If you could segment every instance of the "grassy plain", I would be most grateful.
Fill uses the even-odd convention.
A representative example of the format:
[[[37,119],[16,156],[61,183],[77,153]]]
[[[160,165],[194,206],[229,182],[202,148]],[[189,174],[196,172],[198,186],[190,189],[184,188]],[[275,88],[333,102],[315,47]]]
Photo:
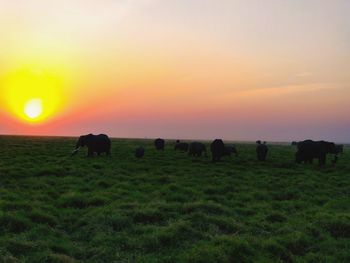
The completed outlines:
[[[113,139],[112,157],[85,158],[85,150],[72,158],[68,156],[75,144],[75,138],[15,137],[2,136],[0,140],[0,262],[232,262],[350,262],[350,162],[349,147],[334,168],[328,163],[325,168],[293,164],[294,147],[279,145],[270,146],[270,153],[266,164],[256,161],[254,144],[236,144],[239,152],[239,157],[225,158],[221,163],[212,164],[209,157],[189,158],[186,154],[173,151],[173,142],[168,141],[164,152],[155,151],[152,141]],[[146,154],[144,159],[138,161],[133,155],[133,149],[140,145],[145,146]]]

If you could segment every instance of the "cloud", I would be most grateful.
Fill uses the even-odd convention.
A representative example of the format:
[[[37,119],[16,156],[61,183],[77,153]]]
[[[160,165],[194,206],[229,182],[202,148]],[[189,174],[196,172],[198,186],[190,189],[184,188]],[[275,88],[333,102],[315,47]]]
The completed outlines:
[[[314,75],[310,72],[301,72],[299,73],[298,73],[294,76],[302,78],[304,77],[308,77]]]
[[[310,83],[291,85],[282,85],[267,87],[260,88],[242,89],[237,92],[242,93],[249,93],[254,92],[258,93],[271,92],[279,93],[294,92],[309,92],[320,91],[333,90],[331,91],[337,90],[341,90],[346,89],[346,85],[341,83],[320,83],[316,82],[314,83]]]

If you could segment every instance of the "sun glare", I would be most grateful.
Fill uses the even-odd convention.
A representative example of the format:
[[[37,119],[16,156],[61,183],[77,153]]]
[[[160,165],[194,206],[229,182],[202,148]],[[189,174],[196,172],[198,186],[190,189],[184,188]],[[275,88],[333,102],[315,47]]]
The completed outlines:
[[[62,103],[63,97],[61,83],[58,78],[47,72],[41,71],[43,70],[24,69],[9,75],[5,83],[5,97],[9,111],[11,112],[21,120],[33,123],[43,122],[54,115],[57,114]]]
[[[29,101],[25,104],[24,111],[25,113],[29,118],[34,120],[35,119],[39,117],[42,113],[43,112],[42,103],[41,99],[33,99]]]

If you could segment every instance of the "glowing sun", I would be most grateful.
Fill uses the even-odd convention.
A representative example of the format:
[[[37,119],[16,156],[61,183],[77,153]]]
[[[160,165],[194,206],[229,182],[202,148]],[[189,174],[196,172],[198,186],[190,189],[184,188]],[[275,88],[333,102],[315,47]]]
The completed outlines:
[[[54,75],[47,71],[24,68],[9,74],[5,80],[4,86],[5,88],[5,97],[8,111],[10,112],[20,120],[32,123],[41,123],[47,120],[57,114],[62,104],[63,96],[61,89],[61,80]]]
[[[34,120],[35,119],[39,117],[43,112],[42,100],[40,99],[34,99],[30,100],[26,103],[24,108],[24,112],[29,118]]]

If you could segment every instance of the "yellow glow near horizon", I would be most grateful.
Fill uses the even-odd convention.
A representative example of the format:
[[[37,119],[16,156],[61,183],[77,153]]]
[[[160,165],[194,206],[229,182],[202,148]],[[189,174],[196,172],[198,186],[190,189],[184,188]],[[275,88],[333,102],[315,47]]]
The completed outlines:
[[[29,122],[42,122],[58,112],[61,103],[63,98],[61,91],[61,84],[58,78],[42,70],[24,69],[8,75],[5,81],[5,94],[6,102],[10,112],[11,112],[22,120]]]

